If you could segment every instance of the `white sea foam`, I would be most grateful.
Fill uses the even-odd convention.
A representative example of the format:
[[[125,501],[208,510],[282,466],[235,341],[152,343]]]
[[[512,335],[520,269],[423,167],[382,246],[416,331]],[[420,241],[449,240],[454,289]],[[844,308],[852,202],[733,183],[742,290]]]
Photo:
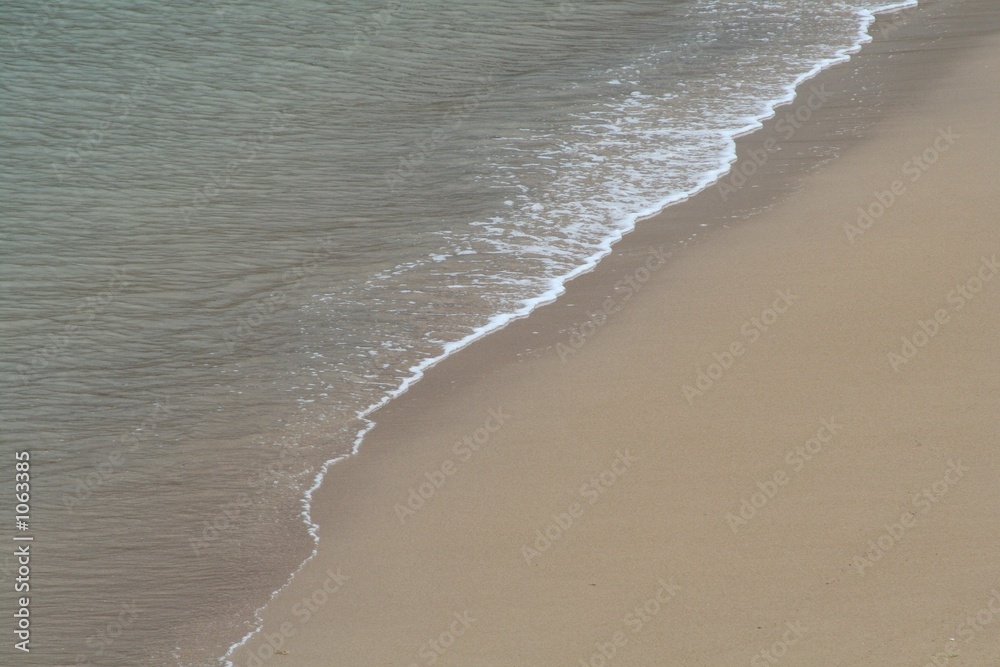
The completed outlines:
[[[600,202],[588,201],[582,190],[575,191],[571,184],[564,192],[571,197],[548,208],[543,202],[507,199],[503,204],[529,220],[558,214],[575,220],[558,230],[562,233],[568,229],[580,236],[568,247],[588,250],[580,257],[564,247],[541,240],[536,243],[520,241],[506,247],[500,240],[492,242],[499,253],[555,255],[564,260],[549,264],[559,272],[533,280],[523,278],[518,284],[534,287],[534,295],[520,299],[514,307],[493,315],[458,340],[442,343],[438,352],[413,365],[397,386],[356,414],[364,426],[356,432],[350,452],[325,460],[302,498],[302,518],[315,543],[312,552],[296,571],[300,570],[319,553],[320,528],[313,518],[313,498],[332,466],[358,453],[375,422],[372,414],[419,382],[430,368],[476,341],[533,312],[539,306],[557,300],[570,280],[594,269],[620,239],[634,229],[637,223],[718,183],[731,170],[736,159],[736,139],[761,128],[764,121],[775,116],[780,107],[793,103],[798,88],[821,72],[848,59],[873,38],[868,30],[878,14],[918,6],[917,0],[902,0],[856,11],[857,31],[852,43],[814,61],[780,87],[776,96],[751,100],[758,107],[755,113],[732,118],[725,128],[706,123],[686,130],[687,139],[700,137],[703,141],[692,141],[682,151],[687,156],[696,155],[704,165],[697,173],[683,172],[684,186],[669,188],[666,195],[644,201],[630,186],[605,184],[611,197]],[[635,90],[625,95],[625,99],[609,110],[607,123],[597,125],[607,134],[596,138],[608,142],[608,137],[621,134],[625,127],[643,122],[640,116],[630,115],[627,111],[654,112],[662,100]],[[574,145],[567,141],[562,150],[535,156],[539,159],[575,159],[574,166],[585,173],[589,165],[602,165],[614,159],[595,152],[585,141],[595,139],[593,133]],[[479,224],[479,229],[503,239],[536,239],[545,224],[534,227],[507,217]],[[254,627],[229,648],[222,660],[232,667],[231,655],[250,640],[262,627],[262,608],[257,611]],[[651,149],[644,157],[651,165],[671,164],[671,155],[664,155],[663,149]],[[635,84],[634,72],[622,71],[606,85],[618,88],[624,81]],[[647,128],[648,137],[671,137],[671,132],[655,126]],[[396,276],[423,265],[418,261],[388,272]],[[478,251],[467,248],[451,251],[454,256],[476,256]],[[428,256],[427,262],[438,263],[448,259],[446,254]],[[580,204],[591,205],[599,212],[595,215],[580,209]],[[271,594],[271,600],[292,582],[293,573],[282,587]],[[593,122],[579,126],[583,134],[595,126]],[[746,87],[744,81],[731,85],[737,91]],[[522,194],[530,189],[517,185]],[[525,150],[511,145],[512,152]],[[678,89],[689,87],[682,81]]]

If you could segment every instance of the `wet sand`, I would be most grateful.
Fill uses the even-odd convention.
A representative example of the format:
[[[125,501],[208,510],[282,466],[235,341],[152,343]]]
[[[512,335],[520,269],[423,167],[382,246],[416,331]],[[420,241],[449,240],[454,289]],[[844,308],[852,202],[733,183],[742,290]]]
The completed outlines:
[[[995,535],[1000,508],[1000,380],[997,332],[1000,327],[1000,192],[994,182],[1000,163],[1000,8],[990,1],[934,2],[875,25],[876,40],[850,61],[804,84],[794,103],[740,144],[737,171],[698,196],[642,223],[596,270],[574,281],[560,300],[449,358],[401,398],[380,411],[359,455],[333,467],[314,501],[322,536],[318,554],[264,610],[265,629],[232,656],[236,665],[463,665],[988,665],[1000,660],[1000,572]]]

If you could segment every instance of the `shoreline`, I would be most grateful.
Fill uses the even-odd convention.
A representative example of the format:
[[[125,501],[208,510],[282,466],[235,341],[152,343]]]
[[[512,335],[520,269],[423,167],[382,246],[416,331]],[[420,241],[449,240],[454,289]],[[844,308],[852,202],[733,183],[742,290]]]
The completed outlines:
[[[601,304],[607,303],[607,296],[603,302],[598,298],[594,301],[596,292],[603,290],[598,289],[603,285],[606,294],[608,285],[618,285],[621,276],[628,277],[630,268],[633,273],[633,279],[639,282],[641,274],[634,274],[641,268],[634,268],[638,262],[633,261],[645,251],[640,251],[639,247],[645,240],[640,241],[636,240],[640,237],[654,237],[658,235],[651,228],[656,224],[656,220],[663,217],[676,217],[682,224],[677,224],[678,231],[673,235],[674,241],[668,254],[672,254],[676,251],[680,254],[688,245],[683,234],[702,230],[694,225],[703,218],[706,208],[710,211],[714,208],[720,208],[728,204],[724,197],[721,204],[714,202],[710,205],[706,206],[699,202],[694,207],[702,210],[693,212],[698,214],[685,213],[692,217],[686,220],[683,215],[673,215],[674,207],[650,219],[643,220],[639,228],[627,236],[620,244],[616,245],[613,253],[603,261],[597,269],[578,279],[589,284],[576,290],[577,280],[569,285],[565,294],[561,295],[556,303],[542,306],[526,319],[515,322],[508,327],[512,332],[506,336],[509,340],[495,343],[491,346],[495,348],[505,347],[503,356],[499,357],[502,367],[520,364],[522,359],[535,359],[542,355],[537,352],[547,350],[551,361],[551,350],[557,347],[564,340],[571,340],[566,335],[566,326],[579,326],[579,322],[585,322],[589,321],[586,317],[581,319],[573,315],[572,307],[580,310],[579,305],[564,303],[570,299],[577,300],[577,295],[585,295],[592,301],[591,309],[594,303]],[[434,406],[439,413],[450,414],[458,418],[454,408],[441,407],[440,403],[448,393],[450,384],[470,384],[477,387],[482,383],[483,379],[489,377],[489,370],[494,374],[505,372],[495,368],[491,368],[489,363],[483,363],[483,357],[489,358],[492,356],[480,350],[477,355],[468,354],[449,357],[435,368],[436,378],[427,377],[403,397],[399,399],[390,407],[394,408],[393,412],[413,417],[415,406],[424,406],[417,409],[423,409],[427,406]],[[343,467],[351,467],[363,470],[370,475],[377,474],[374,470],[391,459],[394,465],[398,465],[399,452],[381,451],[373,451],[363,463],[357,458],[344,461]],[[770,192],[762,196],[756,195],[751,196],[750,192],[740,187],[733,196],[742,200],[739,205],[747,209],[753,209],[767,204],[766,199],[770,197],[774,197],[776,188],[772,188]],[[326,488],[321,488],[317,496],[322,494],[328,497],[332,495],[341,497],[337,501],[340,505],[351,508],[354,501],[345,496],[350,496],[349,485],[346,485],[338,491],[338,485],[330,485]],[[527,332],[531,327],[539,328],[538,322],[541,318],[535,316],[544,310],[551,313],[553,309],[561,309],[564,313],[559,317],[549,317],[545,327],[541,327],[539,339],[530,338],[533,334]],[[391,435],[382,436],[384,440],[392,440],[394,436],[399,436],[401,432],[398,427],[394,427],[391,422],[397,415],[388,416],[389,424],[384,426],[381,412],[379,423],[372,432],[372,436],[380,430]],[[606,318],[606,322],[597,323],[592,321],[594,332],[600,325],[602,332],[601,337],[613,334],[615,329],[620,328],[620,320],[616,321]],[[585,346],[597,346],[600,337],[581,336],[577,338],[586,345],[575,346],[569,345],[572,350],[571,357],[583,353]],[[767,134],[767,123],[763,128],[750,135],[742,143],[744,151],[755,151],[754,142],[760,139],[753,139]],[[795,145],[802,146],[810,141],[809,133],[808,129],[792,138]],[[768,164],[772,170],[778,166],[779,158],[765,159],[760,172],[767,171]],[[408,451],[407,454],[417,461],[425,462],[429,454],[425,453]],[[649,308],[645,305],[641,305],[640,299],[646,299],[637,288],[633,291],[637,295],[634,308]],[[614,314],[617,319],[618,306],[623,304],[612,303],[614,309],[605,313],[606,317]],[[442,475],[453,474],[431,464],[426,470],[436,469]],[[408,461],[409,467],[418,466],[413,470],[424,470],[424,466],[413,461]],[[650,288],[656,287],[652,282],[653,278],[640,281],[644,290],[648,280]],[[396,407],[395,403],[408,400],[411,406]],[[491,336],[488,341],[492,342],[496,336],[506,334],[506,329]],[[334,476],[345,480],[348,473],[338,472]],[[369,450],[367,446],[356,457],[364,457]],[[618,265],[604,270],[605,262],[613,263]],[[273,616],[266,608],[263,616],[267,619]],[[323,547],[320,542],[320,553],[316,559],[321,561]],[[296,588],[297,583],[294,579],[288,590]],[[471,433],[475,434],[484,426],[473,428]],[[341,533],[334,528],[330,534],[337,536]],[[703,201],[710,192],[703,191],[701,196]],[[320,526],[331,522],[319,519]],[[359,540],[366,541],[367,537],[355,536]],[[624,299],[621,295],[626,293],[619,290],[619,300]],[[328,481],[336,469],[331,469],[331,473],[327,477]],[[662,261],[656,266],[657,270],[664,265]],[[436,479],[446,479],[436,475],[431,475]],[[291,657],[292,653],[290,648],[289,665],[291,660],[296,659]],[[462,419],[455,419],[456,424],[462,423]],[[767,155],[775,155],[773,151],[768,150]],[[530,354],[524,355],[525,350],[532,350]],[[718,233],[708,234],[717,238]],[[351,466],[354,460],[359,460],[355,465]],[[329,508],[325,506],[323,510],[330,512]],[[526,341],[531,341],[527,346],[523,345]],[[468,352],[474,352],[473,348],[468,348]],[[657,230],[661,237],[663,230]],[[851,150],[850,146],[841,150]],[[712,190],[714,186],[709,186],[708,191]],[[661,276],[657,275],[655,279],[659,280]],[[634,307],[629,304],[629,311]],[[480,346],[487,342],[482,340]],[[280,604],[280,593],[277,598]],[[624,301],[632,301],[630,297]],[[422,425],[430,429],[430,425]],[[313,664],[307,662],[297,664]],[[597,311],[587,310],[588,313]],[[299,572],[306,572],[304,568]],[[707,244],[700,245],[711,245],[711,241]],[[444,368],[447,363],[449,368]],[[690,203],[694,203],[693,197]],[[431,440],[439,440],[438,437]],[[470,460],[474,460],[470,454]],[[367,496],[371,497],[370,491]],[[312,570],[318,569],[313,566]],[[332,570],[328,567],[327,572]],[[518,331],[513,331],[515,327]]]
[[[893,16],[889,26],[881,29],[882,34],[891,33],[895,28],[891,23],[900,12],[918,7],[918,0],[892,0],[874,10],[857,10],[858,27],[855,44],[838,50],[786,86],[784,95],[766,101],[767,112],[747,119],[747,124],[726,134],[733,144],[718,169],[706,173],[694,188],[668,196],[649,209],[631,214],[615,236],[608,237],[600,250],[570,272],[553,280],[553,289],[543,294],[523,301],[521,307],[514,312],[495,314],[489,321],[460,340],[448,344],[438,356],[426,359],[412,368],[413,374],[403,380],[397,388],[359,413],[356,419],[365,425],[357,432],[350,452],[336,456],[324,462],[315,476],[314,481],[302,498],[302,519],[314,544],[312,552],[289,576],[281,587],[271,593],[271,600],[287,587],[298,572],[316,556],[319,542],[317,523],[313,521],[312,512],[313,497],[322,484],[332,466],[356,456],[360,452],[365,436],[377,425],[372,416],[391,402],[399,398],[423,378],[426,373],[458,352],[505,328],[513,322],[530,317],[539,308],[553,304],[564,296],[570,282],[597,269],[598,265],[615,251],[620,242],[635,231],[640,224],[658,217],[671,207],[688,201],[715,187],[724,192],[723,180],[734,175],[738,160],[737,149],[743,138],[757,134],[779,115],[780,110],[793,104],[805,85],[831,68],[847,62],[876,37],[869,31],[878,19]],[[222,659],[227,660],[259,631],[258,627],[230,646]],[[793,135],[799,128],[799,121],[793,120],[791,124]]]
[[[309,534],[315,538],[315,525],[308,514],[312,496],[321,484],[330,466],[354,456],[359,452],[365,436],[377,423],[369,418],[390,402],[400,397],[423,378],[424,374],[454,354],[504,328],[512,322],[529,317],[539,308],[554,303],[565,294],[568,283],[581,276],[595,270],[602,261],[615,251],[615,247],[641,223],[659,216],[672,206],[686,201],[722,184],[725,178],[732,175],[737,159],[736,142],[744,137],[758,133],[765,127],[764,123],[775,118],[781,108],[792,105],[801,87],[830,68],[846,62],[874,38],[868,30],[878,17],[917,7],[918,0],[896,0],[871,11],[865,10],[857,13],[860,22],[857,41],[853,46],[838,50],[835,54],[817,64],[786,87],[786,96],[766,101],[769,111],[750,120],[747,125],[728,134],[734,145],[731,154],[726,156],[727,164],[705,174],[700,183],[692,189],[670,195],[648,210],[639,211],[627,217],[628,222],[618,235],[607,239],[601,251],[589,257],[578,267],[566,274],[553,279],[555,285],[549,292],[524,300],[519,310],[493,315],[488,323],[479,327],[462,339],[446,345],[440,355],[426,359],[412,368],[413,374],[402,381],[399,386],[377,402],[365,408],[356,417],[366,425],[357,432],[352,450],[349,454],[340,455],[325,462],[303,500],[307,507],[305,521]],[[793,131],[799,130],[799,124],[793,120]]]

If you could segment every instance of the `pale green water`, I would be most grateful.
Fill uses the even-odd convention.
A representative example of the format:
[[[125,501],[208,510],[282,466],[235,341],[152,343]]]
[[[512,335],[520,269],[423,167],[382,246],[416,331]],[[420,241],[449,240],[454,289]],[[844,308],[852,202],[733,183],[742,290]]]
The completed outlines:
[[[20,665],[210,665],[252,626],[252,614],[313,547],[297,513],[320,463],[350,450],[361,423],[354,415],[399,386],[416,364],[491,321],[558,287],[560,278],[600,254],[637,214],[694,187],[725,163],[732,132],[766,110],[800,74],[856,41],[862,2],[678,0],[472,2],[435,0],[377,3],[103,3],[93,6],[7,2],[0,7],[2,220],[0,224],[0,353],[3,460],[14,450],[31,449],[34,465],[33,641],[39,646]],[[3,582],[13,579],[10,556],[0,558]],[[4,642],[0,658],[6,665],[13,649]]]

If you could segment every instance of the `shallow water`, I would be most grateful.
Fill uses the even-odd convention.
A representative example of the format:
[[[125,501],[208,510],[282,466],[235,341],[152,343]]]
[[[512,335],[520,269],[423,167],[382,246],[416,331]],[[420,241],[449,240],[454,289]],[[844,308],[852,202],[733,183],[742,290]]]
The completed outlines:
[[[428,0],[377,4],[349,0],[339,3],[104,3],[97,8],[7,1],[0,9],[2,77],[0,271],[2,453],[30,449],[33,462],[33,650],[22,665],[209,665],[253,626],[253,613],[311,551],[313,541],[300,517],[303,497],[323,462],[351,451],[366,422],[357,416],[414,377],[414,368],[557,292],[564,279],[599,258],[636,217],[709,182],[732,158],[732,137],[785,96],[796,79],[858,42],[863,10],[883,3],[812,0],[641,0],[582,2]],[[0,577],[13,579],[13,556],[0,556]]]

